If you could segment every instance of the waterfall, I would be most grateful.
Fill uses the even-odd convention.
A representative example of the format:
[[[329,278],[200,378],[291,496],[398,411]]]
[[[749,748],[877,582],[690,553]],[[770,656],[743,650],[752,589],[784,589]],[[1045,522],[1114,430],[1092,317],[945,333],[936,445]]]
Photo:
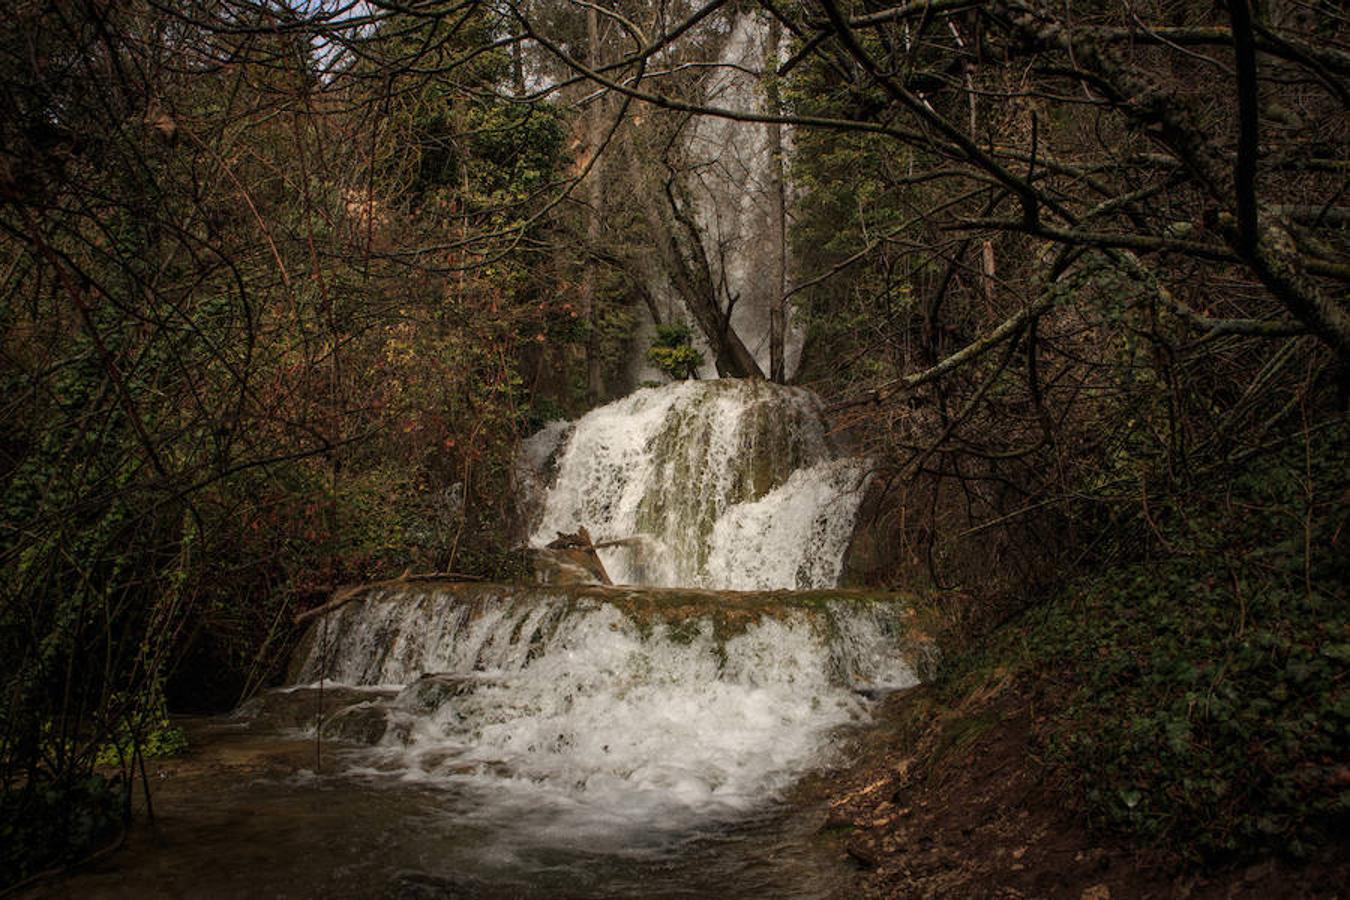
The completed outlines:
[[[836,585],[867,472],[862,461],[840,457],[824,423],[819,398],[807,391],[756,380],[687,381],[642,390],[584,415],[569,432],[555,426],[549,433],[554,440],[568,434],[556,451],[556,471],[530,542],[541,547],[558,534],[586,527],[595,542],[623,541],[627,544],[600,550],[601,559],[615,583],[731,589],[810,589]]]
[[[294,677],[301,685],[319,679],[385,691],[344,709],[329,721],[336,734],[372,743],[357,759],[359,770],[482,790],[480,800],[508,816],[518,802],[550,809],[548,828],[614,836],[633,828],[677,830],[698,822],[741,814],[792,783],[804,770],[830,759],[831,737],[840,726],[865,721],[871,692],[915,684],[914,663],[924,653],[908,608],[894,599],[836,590],[796,594],[475,585],[463,584],[377,590],[331,614],[326,633],[313,628]]]
[[[689,158],[688,187],[705,250],[717,282],[724,285],[728,298],[736,298],[729,308],[731,328],[742,337],[764,373],[770,373],[770,309],[779,303],[782,288],[769,273],[773,273],[779,237],[774,230],[775,172],[782,162],[775,159],[767,125],[709,116],[694,119],[685,148]],[[721,108],[756,114],[778,112],[765,108],[765,79],[757,74],[764,68],[769,18],[749,12],[735,15],[721,49],[717,66],[704,84],[704,101]],[[804,331],[794,325],[791,304],[786,305],[785,370],[789,378],[797,370],[804,343]],[[790,147],[790,130],[784,129],[784,142]]]
[[[797,270],[792,249],[779,226],[783,215],[790,223],[797,190],[792,183],[790,166],[780,157],[792,155],[792,129],[786,125],[779,130],[781,145],[777,153],[768,124],[711,116],[693,118],[680,137],[682,207],[695,224],[720,308],[727,312],[730,328],[740,337],[764,374],[771,374],[771,321],[774,307],[784,313],[784,373],[790,380],[799,369],[805,344],[805,331],[791,302],[782,302]],[[769,48],[769,18],[761,12],[734,12],[719,31],[715,61],[700,84],[704,104],[755,116],[780,112],[766,107],[766,53]],[[647,301],[632,306],[637,321],[634,344],[640,350],[629,358],[623,383],[631,387],[665,377],[641,351],[652,343],[657,323],[683,322],[694,328],[693,344],[706,358],[699,377],[715,378],[714,353],[667,274],[657,264],[638,267]],[[665,203],[660,195],[649,202]]]
[[[600,551],[616,586],[429,583],[367,588],[311,626],[293,661],[291,688],[270,695],[240,715],[271,728],[306,727],[338,741],[348,776],[390,779],[446,792],[446,814],[489,844],[589,855],[649,838],[676,843],[714,823],[742,822],[810,771],[836,758],[839,729],[867,722],[875,693],[911,686],[929,650],[904,597],[835,589],[866,475],[865,463],[843,454],[826,427],[819,399],[808,391],[757,381],[704,381],[644,389],[568,423],[553,423],[524,443],[518,479],[535,520],[532,544],[585,527],[596,542],[623,541]],[[312,696],[329,704],[322,720],[314,720]]]
[[[324,678],[344,685],[397,688],[410,684],[426,673],[520,672],[552,645],[563,624],[604,611],[604,618],[617,610],[645,639],[664,636],[677,643],[694,630],[710,629],[721,643],[766,620],[805,623],[816,631],[816,650],[834,682],[855,691],[914,684],[911,659],[924,640],[913,631],[911,608],[894,595],[835,590],[784,593],[653,589],[603,589],[587,586],[532,586],[452,583],[429,587],[370,588],[363,598],[334,612],[324,628],[312,628],[298,652],[291,680],[302,685]]]

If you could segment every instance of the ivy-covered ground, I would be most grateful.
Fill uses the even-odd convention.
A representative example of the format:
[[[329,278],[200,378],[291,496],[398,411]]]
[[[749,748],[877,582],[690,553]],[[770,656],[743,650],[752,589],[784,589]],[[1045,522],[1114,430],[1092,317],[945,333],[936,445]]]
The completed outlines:
[[[1346,674],[1350,651],[1349,457],[1343,430],[1312,436],[1233,470],[1230,482],[1149,513],[1150,548],[1130,561],[1081,578],[949,660],[939,682],[895,702],[895,737],[842,787],[828,832],[870,873],[870,889],[879,896],[946,895],[972,891],[992,896],[1334,896],[1350,874],[1341,838],[1350,819],[1350,705]]]

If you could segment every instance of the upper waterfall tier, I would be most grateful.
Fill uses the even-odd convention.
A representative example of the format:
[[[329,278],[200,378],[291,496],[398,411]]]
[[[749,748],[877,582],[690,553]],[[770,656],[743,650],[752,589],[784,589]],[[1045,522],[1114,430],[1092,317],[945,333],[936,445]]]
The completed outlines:
[[[562,440],[553,455],[555,470],[531,544],[544,546],[559,533],[585,527],[596,542],[625,541],[625,545],[601,549],[601,558],[615,583],[675,587],[684,586],[739,590],[824,588],[836,585],[867,472],[861,460],[840,458],[828,433],[818,397],[808,391],[755,380],[687,381],[643,390],[586,414],[569,430],[555,428],[540,437]],[[527,450],[537,464],[550,455],[534,441]]]

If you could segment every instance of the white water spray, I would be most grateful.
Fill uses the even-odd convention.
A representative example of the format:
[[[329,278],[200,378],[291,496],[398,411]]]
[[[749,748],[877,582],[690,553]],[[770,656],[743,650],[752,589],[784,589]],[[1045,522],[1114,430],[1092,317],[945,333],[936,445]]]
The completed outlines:
[[[893,598],[834,591],[866,478],[865,463],[840,454],[827,430],[818,398],[806,391],[757,381],[678,382],[637,392],[568,424],[557,423],[526,443],[520,481],[536,488],[534,544],[586,527],[595,541],[625,541],[600,552],[613,581],[634,587],[450,585],[374,590],[329,615],[325,629],[313,628],[293,681],[365,687],[368,699],[334,712],[329,733],[369,745],[349,752],[350,772],[440,786],[472,800],[457,813],[494,834],[552,847],[623,846],[635,833],[686,834],[707,822],[728,821],[778,795],[804,772],[831,759],[840,727],[866,721],[874,692],[915,684],[914,661],[923,653],[907,606]]]
[[[578,419],[558,458],[558,470],[530,542],[540,547],[560,533],[586,527],[596,542],[639,539],[639,543],[601,550],[602,560],[615,583],[736,589],[810,589],[836,585],[865,483],[866,470],[858,461],[837,459],[815,394],[752,379],[677,383],[642,390]]]
[[[389,591],[334,613],[327,644],[313,643],[298,676],[302,682],[324,677],[350,685],[412,687],[377,706],[388,722],[375,746],[355,757],[358,770],[482,790],[480,815],[514,816],[531,807],[543,828],[614,837],[633,829],[668,832],[741,813],[783,790],[805,770],[828,760],[835,730],[868,718],[866,693],[914,684],[908,610],[892,602],[827,592],[790,601],[768,596],[668,591],[606,592],[594,589],[475,587]],[[372,703],[339,714],[369,716]]]

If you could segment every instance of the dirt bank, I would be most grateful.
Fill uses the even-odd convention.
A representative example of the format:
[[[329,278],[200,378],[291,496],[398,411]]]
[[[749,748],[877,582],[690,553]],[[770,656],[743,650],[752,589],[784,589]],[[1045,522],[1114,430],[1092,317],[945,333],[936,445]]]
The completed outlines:
[[[1035,754],[1038,713],[1049,699],[1023,680],[1004,674],[955,705],[943,705],[935,689],[924,687],[889,699],[885,717],[891,724],[863,749],[860,762],[838,778],[825,832],[863,872],[859,896],[871,898],[931,897],[1080,898],[1332,898],[1347,896],[1350,868],[1344,848],[1326,849],[1303,863],[1271,858],[1206,872],[1188,868],[1170,848],[1140,848],[1114,835],[1093,832],[1067,804]]]

